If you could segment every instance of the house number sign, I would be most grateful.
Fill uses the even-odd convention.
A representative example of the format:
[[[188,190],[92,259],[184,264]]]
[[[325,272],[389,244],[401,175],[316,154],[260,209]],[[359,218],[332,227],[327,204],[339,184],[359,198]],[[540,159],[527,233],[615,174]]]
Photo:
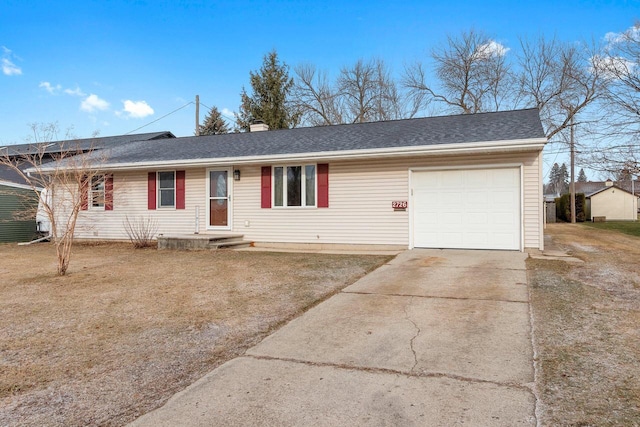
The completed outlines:
[[[392,208],[395,210],[406,210],[408,206],[408,202],[406,201],[392,201]]]

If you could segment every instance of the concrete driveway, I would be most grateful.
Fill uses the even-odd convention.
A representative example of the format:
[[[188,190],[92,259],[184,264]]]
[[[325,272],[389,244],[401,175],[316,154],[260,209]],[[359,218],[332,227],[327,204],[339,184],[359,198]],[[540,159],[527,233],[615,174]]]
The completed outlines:
[[[500,251],[411,250],[406,252],[288,324],[239,357],[224,364],[169,400],[166,405],[136,420],[134,426],[241,426],[250,425],[283,426],[498,426],[535,425],[535,399],[530,387],[534,381],[525,264],[526,254]]]

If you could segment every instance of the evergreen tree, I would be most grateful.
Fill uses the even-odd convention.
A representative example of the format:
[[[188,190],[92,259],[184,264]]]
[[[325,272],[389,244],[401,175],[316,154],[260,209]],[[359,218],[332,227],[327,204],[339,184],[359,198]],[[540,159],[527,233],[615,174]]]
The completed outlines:
[[[578,175],[577,181],[580,182],[587,182],[587,177],[585,173],[583,168],[581,168]]]
[[[559,190],[559,194],[562,194],[566,193],[569,189],[569,175],[567,167],[565,163],[563,163],[560,167],[560,172],[557,183]]]
[[[230,129],[229,126],[222,116],[219,110],[214,105],[206,117],[203,125],[200,125],[200,135],[213,135],[224,134],[229,133]]]
[[[559,163],[554,163],[554,164],[551,169],[549,176],[548,192],[553,193],[557,195],[559,192],[558,193],[559,188],[557,184],[559,179],[560,173],[560,168],[558,164]]]
[[[261,120],[272,129],[285,129],[295,127],[298,123],[300,115],[295,110],[290,100],[290,93],[294,84],[293,78],[289,77],[289,67],[278,59],[277,51],[273,50],[264,56],[262,68],[257,72],[250,72],[250,82],[252,91],[249,95],[243,87],[241,94],[241,104],[236,119],[237,127],[241,130],[248,131],[251,123],[255,120]]]

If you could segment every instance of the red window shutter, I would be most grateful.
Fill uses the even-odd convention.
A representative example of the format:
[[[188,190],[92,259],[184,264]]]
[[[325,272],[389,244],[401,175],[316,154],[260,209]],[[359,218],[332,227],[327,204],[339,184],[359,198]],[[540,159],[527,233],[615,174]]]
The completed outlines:
[[[176,209],[185,209],[185,171],[176,171]]]
[[[271,208],[271,166],[263,166],[261,172],[261,208]]]
[[[148,210],[156,210],[156,172],[148,172]]]
[[[317,167],[318,196],[317,200],[318,204],[317,203],[318,208],[329,208],[329,164],[318,164]]]
[[[81,210],[87,210],[88,208],[88,191],[89,193],[88,177],[84,175],[81,179],[80,192],[80,196]]]
[[[104,204],[105,210],[113,210],[113,174],[107,174],[104,178],[105,199]]]

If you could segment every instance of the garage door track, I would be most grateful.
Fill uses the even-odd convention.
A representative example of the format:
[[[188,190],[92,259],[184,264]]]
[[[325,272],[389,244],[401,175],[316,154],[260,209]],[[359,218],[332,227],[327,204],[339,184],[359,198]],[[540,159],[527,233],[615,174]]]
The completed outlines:
[[[406,252],[288,324],[239,357],[224,364],[169,400],[166,405],[136,420],[134,426],[178,425],[215,426],[271,425],[276,426],[444,426],[459,425],[492,426],[535,425],[535,400],[530,388],[534,380],[525,265],[526,254],[504,251],[416,250]]]

